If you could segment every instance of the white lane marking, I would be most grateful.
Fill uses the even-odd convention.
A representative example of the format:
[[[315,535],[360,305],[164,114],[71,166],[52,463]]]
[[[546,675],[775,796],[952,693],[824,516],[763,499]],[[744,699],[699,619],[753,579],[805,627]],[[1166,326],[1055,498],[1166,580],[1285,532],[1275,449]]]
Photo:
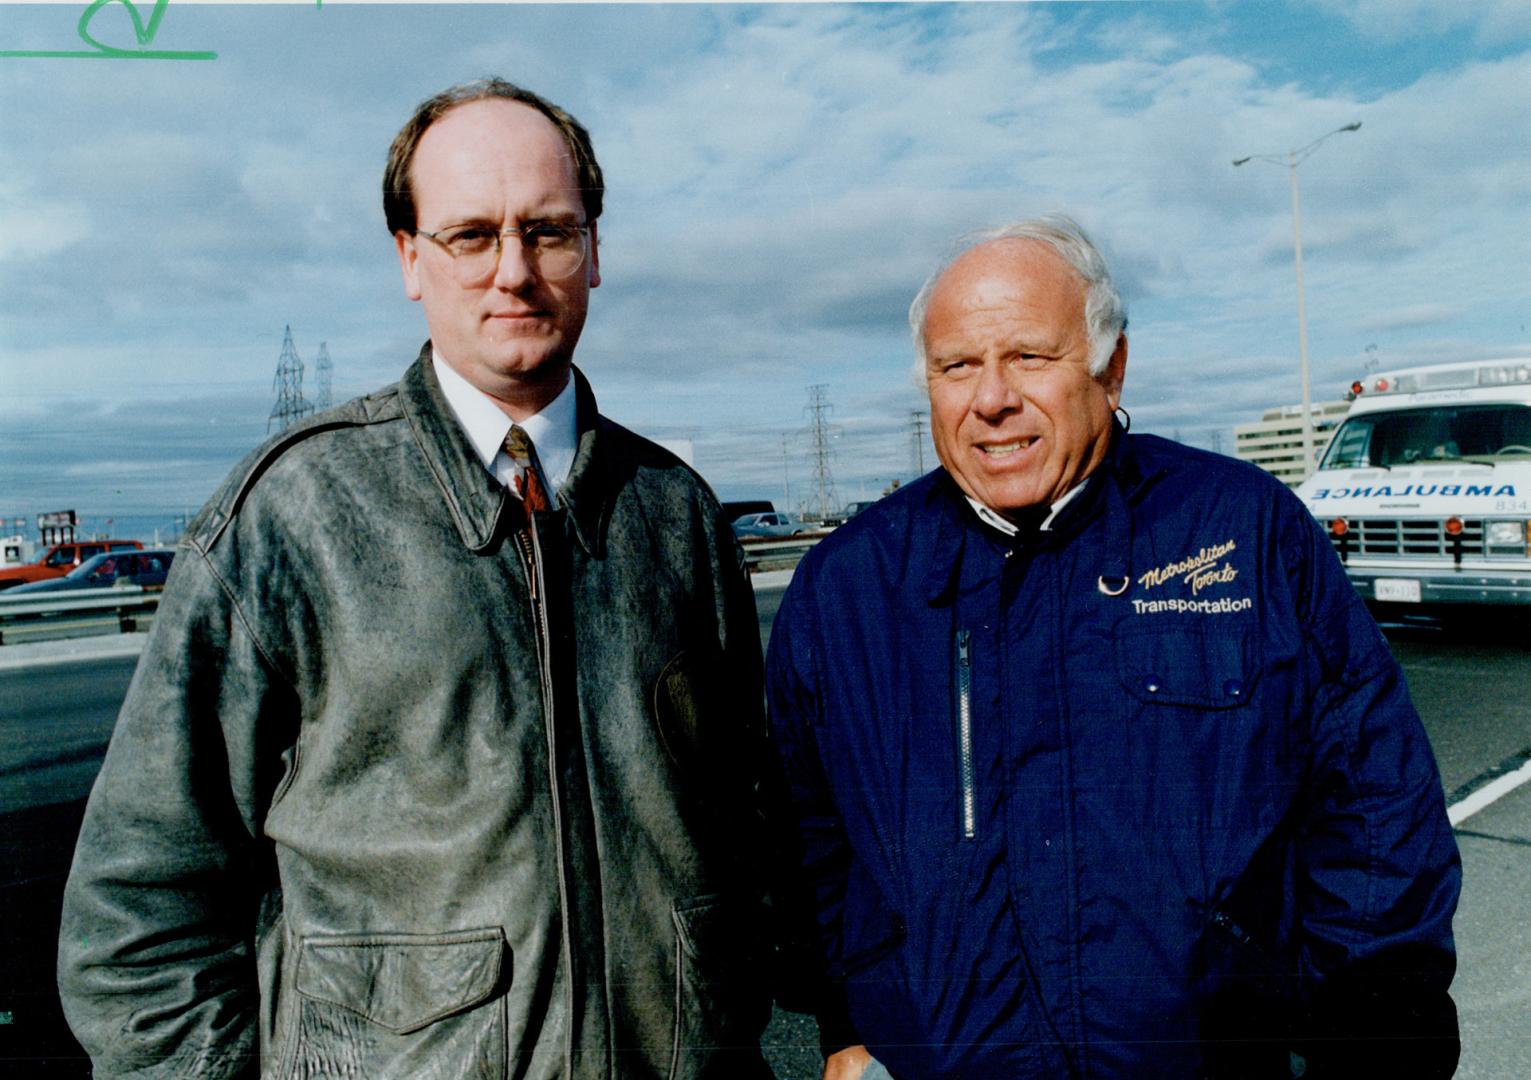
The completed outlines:
[[[757,572],[750,575],[752,584],[756,591],[783,588],[790,582],[793,576],[793,570],[789,570]]]
[[[1531,760],[1519,768],[1496,779],[1448,808],[1449,823],[1454,827],[1515,789],[1531,780]]]

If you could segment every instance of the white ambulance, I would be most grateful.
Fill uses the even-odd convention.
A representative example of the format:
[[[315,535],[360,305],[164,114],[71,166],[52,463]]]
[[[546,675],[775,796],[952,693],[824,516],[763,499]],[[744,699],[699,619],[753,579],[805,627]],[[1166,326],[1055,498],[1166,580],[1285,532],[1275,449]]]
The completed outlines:
[[[1352,582],[1368,600],[1401,604],[1531,604],[1531,358],[1488,362],[1450,363],[1370,375],[1352,384],[1350,410],[1328,446],[1316,472],[1296,490],[1310,510],[1324,524]]]

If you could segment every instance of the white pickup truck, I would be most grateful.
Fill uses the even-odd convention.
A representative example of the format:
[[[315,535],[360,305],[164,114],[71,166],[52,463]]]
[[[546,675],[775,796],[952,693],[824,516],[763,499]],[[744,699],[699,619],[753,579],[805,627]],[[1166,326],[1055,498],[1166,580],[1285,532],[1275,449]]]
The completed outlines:
[[[1353,583],[1368,600],[1394,604],[1531,604],[1531,359],[1441,364],[1373,374],[1352,384],[1350,408],[1315,473],[1296,490],[1312,513],[1324,523]]]

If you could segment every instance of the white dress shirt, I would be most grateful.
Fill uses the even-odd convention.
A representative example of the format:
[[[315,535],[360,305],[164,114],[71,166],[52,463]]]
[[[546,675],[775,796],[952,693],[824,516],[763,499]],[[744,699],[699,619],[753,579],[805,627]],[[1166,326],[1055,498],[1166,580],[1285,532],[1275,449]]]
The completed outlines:
[[[485,467],[519,498],[518,486],[513,482],[518,468],[502,447],[513,423],[492,398],[474,386],[454,369],[433,349],[433,367],[450,408]],[[577,445],[576,395],[572,376],[563,391],[542,410],[519,423],[535,446],[546,484],[550,501],[555,500],[572,467]]]
[[[1016,536],[1019,530],[1016,524],[1007,519],[991,508],[970,496],[965,496],[977,515],[983,522],[1010,537]],[[1088,482],[1088,476],[1085,481],[1079,483],[1050,505],[1049,513],[1038,527],[1039,531],[1049,531],[1052,523],[1061,509],[1081,492]]]

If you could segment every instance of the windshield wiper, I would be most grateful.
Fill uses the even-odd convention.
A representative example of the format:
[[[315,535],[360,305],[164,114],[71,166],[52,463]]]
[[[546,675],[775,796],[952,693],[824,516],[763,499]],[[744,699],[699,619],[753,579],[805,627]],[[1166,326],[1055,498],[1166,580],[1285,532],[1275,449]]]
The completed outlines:
[[[1408,464],[1414,465],[1423,464],[1452,463],[1464,463],[1484,466],[1492,469],[1496,468],[1495,462],[1457,456],[1429,456],[1416,459]]]

